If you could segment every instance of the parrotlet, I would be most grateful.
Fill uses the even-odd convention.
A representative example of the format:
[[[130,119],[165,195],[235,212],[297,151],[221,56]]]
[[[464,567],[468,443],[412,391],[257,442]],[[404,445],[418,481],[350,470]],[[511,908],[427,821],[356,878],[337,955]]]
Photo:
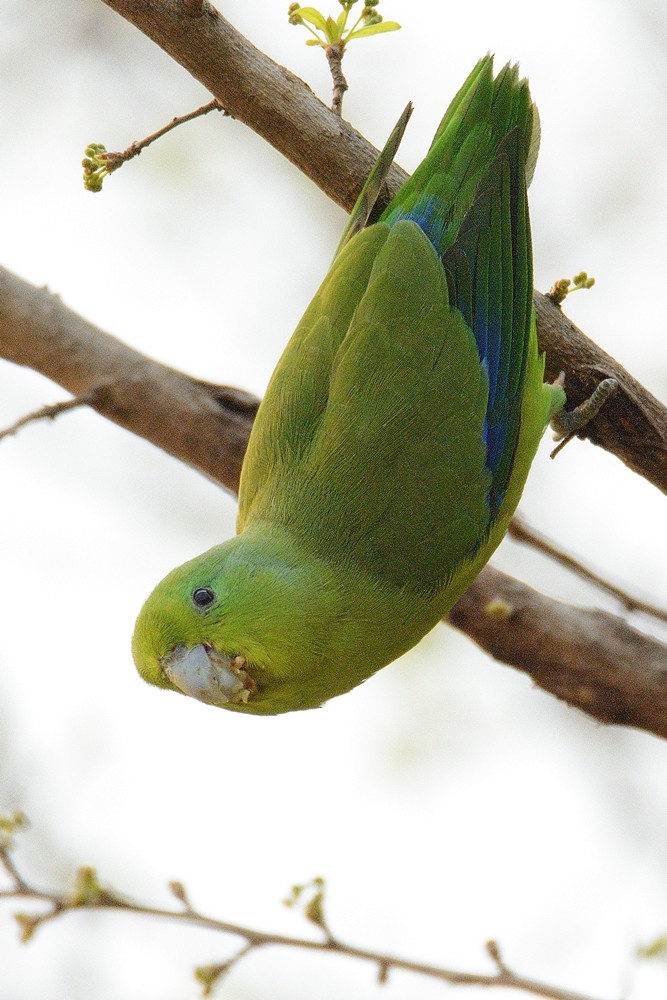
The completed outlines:
[[[140,613],[133,638],[134,660],[145,681],[239,713],[272,714],[312,708],[355,687],[419,642],[464,593],[502,539],[519,499],[545,426],[566,401],[561,387],[544,383],[544,362],[538,351],[532,296],[532,258],[527,195],[538,146],[537,118],[526,81],[508,64],[494,79],[491,55],[479,60],[445,114],[427,156],[375,223],[347,237],[278,363],[254,423],[241,473],[237,535],[171,572],[152,592]]]

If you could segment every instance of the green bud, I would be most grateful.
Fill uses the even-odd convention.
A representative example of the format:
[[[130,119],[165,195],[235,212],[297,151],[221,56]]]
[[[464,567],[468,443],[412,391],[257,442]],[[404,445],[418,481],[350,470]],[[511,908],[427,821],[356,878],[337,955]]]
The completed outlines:
[[[213,964],[205,966],[200,966],[194,969],[194,976],[198,983],[203,987],[202,994],[205,997],[210,996],[217,983],[220,979],[230,967],[231,963],[227,962],[220,964]]]
[[[13,840],[17,832],[23,827],[27,826],[27,819],[23,813],[16,811],[8,815],[0,815],[0,850],[7,850],[12,847]]]
[[[667,956],[667,936],[663,935],[645,945],[639,946],[636,953],[638,958],[643,959],[653,959],[658,958],[665,959]]]
[[[15,913],[14,917],[20,928],[20,939],[22,943],[26,943],[31,939],[41,920],[41,917],[24,913]]]
[[[305,917],[311,922],[321,927],[325,926],[323,906],[324,895],[322,891],[318,891],[305,905],[304,912]]]
[[[84,150],[85,155],[82,161],[84,188],[94,193],[101,191],[104,178],[109,174],[110,170],[107,159],[109,155],[104,144],[90,143]]]
[[[494,598],[485,605],[484,612],[491,618],[500,621],[510,619],[514,613],[514,607],[508,602],[501,598]]]
[[[72,906],[78,906],[95,905],[100,903],[104,895],[104,891],[98,879],[97,872],[93,867],[87,866],[83,866],[78,869],[75,877],[75,881],[70,898]]]
[[[595,278],[588,276],[587,272],[583,271],[573,277],[572,282],[576,288],[583,288],[590,289],[595,283]]]

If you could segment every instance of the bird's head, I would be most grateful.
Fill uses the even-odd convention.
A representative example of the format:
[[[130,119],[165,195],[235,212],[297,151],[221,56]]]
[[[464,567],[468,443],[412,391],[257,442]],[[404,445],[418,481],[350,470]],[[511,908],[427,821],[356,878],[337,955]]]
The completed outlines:
[[[328,592],[314,571],[306,572],[298,561],[271,553],[239,536],[172,571],[150,594],[139,615],[131,645],[138,672],[148,683],[185,694],[209,704],[252,714],[273,714],[318,706],[338,691],[329,689],[326,670],[321,669],[330,608],[324,608],[318,595]]]

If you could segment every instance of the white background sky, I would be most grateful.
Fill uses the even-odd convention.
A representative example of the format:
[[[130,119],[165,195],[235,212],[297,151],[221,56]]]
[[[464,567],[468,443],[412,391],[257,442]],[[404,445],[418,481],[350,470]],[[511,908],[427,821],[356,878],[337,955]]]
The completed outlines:
[[[166,570],[233,533],[235,502],[202,477],[92,413],[76,412],[0,443],[0,809],[23,809],[33,822],[17,856],[27,875],[43,886],[64,886],[78,864],[92,863],[113,886],[145,901],[167,904],[166,880],[181,878],[198,908],[224,918],[299,935],[308,928],[279,902],[291,884],[323,873],[330,883],[329,919],[338,936],[353,943],[459,968],[490,971],[482,942],[497,937],[509,964],[521,972],[598,997],[654,998],[666,989],[665,967],[636,966],[635,946],[667,930],[667,746],[649,735],[600,727],[490,660],[454,631],[440,627],[413,652],[354,692],[314,712],[269,719],[233,715],[148,688],[135,675],[128,647],[135,616],[147,593]],[[289,334],[328,267],[344,222],[344,214],[242,124],[217,116],[184,126],[106,182],[103,195],[85,194],[79,177],[82,148],[92,140],[117,150],[209,99],[203,89],[163,53],[96,0],[5,0],[0,7],[0,262],[60,295],[69,306],[145,353],[202,378],[262,391]],[[487,50],[521,62],[541,111],[544,143],[531,195],[537,288],[584,268],[597,277],[596,289],[567,300],[572,319],[660,397],[667,393],[663,275],[667,256],[667,15],[663,0],[469,1],[383,0],[381,12],[403,24],[403,31],[354,44],[346,58],[345,117],[380,146],[409,98],[416,108],[398,160],[410,170],[420,161],[447,103],[476,59]],[[0,997],[4,1000],[172,1000],[196,996],[192,966],[225,958],[232,941],[129,916],[78,914],[43,928],[28,947],[18,946],[9,904],[0,907]],[[531,522],[616,580],[657,601],[665,594],[664,497],[599,449],[575,442],[552,464],[544,442],[521,507]],[[381,991],[370,967],[270,949],[239,966],[217,992],[227,999],[441,998],[445,987],[395,973]],[[220,10],[255,43],[329,97],[326,61],[286,19],[286,2],[226,0]],[[508,541],[493,561],[555,596],[617,610],[611,601]],[[0,366],[0,426],[66,394],[43,378],[3,362]],[[470,988],[465,1000],[490,996]]]

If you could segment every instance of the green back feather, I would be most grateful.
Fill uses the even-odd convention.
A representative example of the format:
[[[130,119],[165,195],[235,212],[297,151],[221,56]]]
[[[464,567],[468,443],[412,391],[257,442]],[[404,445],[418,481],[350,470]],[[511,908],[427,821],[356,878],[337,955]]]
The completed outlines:
[[[496,524],[506,520],[508,498],[518,499],[514,470],[524,410],[539,415],[522,439],[533,452],[544,426],[545,405],[526,405],[526,398],[543,394],[535,363],[526,382],[528,353],[533,349],[531,251],[525,188],[527,162],[534,152],[532,103],[515,67],[505,67],[494,81],[491,56],[480,61],[448,109],[425,160],[398,193],[379,223],[347,240],[281,358],[256,419],[242,472],[238,529],[276,522],[318,557],[357,567],[390,583],[432,593],[448,587],[461,568],[479,559]],[[369,209],[363,193],[356,223]]]

